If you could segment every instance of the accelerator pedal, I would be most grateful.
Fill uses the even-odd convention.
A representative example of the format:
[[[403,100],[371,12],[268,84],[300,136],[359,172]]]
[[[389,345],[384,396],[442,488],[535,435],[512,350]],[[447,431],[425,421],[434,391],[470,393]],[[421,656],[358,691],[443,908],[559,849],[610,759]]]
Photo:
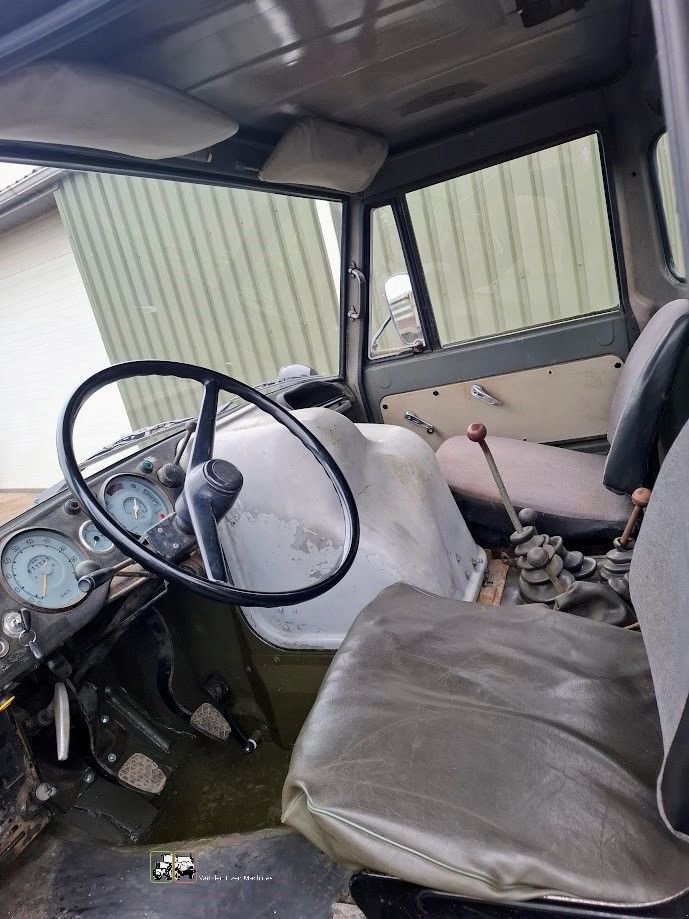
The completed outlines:
[[[144,754],[140,753],[133,753],[122,765],[118,773],[119,780],[124,784],[136,790],[150,794],[157,794],[162,791],[166,783],[166,775],[154,761]]]
[[[201,733],[209,737],[222,741],[227,740],[231,733],[231,726],[218,709],[208,702],[203,702],[192,715],[190,720],[191,726]]]

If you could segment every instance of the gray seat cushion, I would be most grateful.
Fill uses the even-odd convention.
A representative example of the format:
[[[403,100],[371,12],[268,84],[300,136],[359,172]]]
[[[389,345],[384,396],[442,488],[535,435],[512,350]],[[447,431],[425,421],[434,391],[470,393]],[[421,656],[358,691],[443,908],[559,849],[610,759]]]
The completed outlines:
[[[297,743],[283,793],[283,819],[335,859],[354,869],[366,867],[426,886],[478,898],[523,899],[550,894],[628,905],[660,901],[689,887],[689,845],[674,836],[659,817],[654,786],[662,759],[661,733],[648,663],[640,634],[530,605],[496,608],[438,598],[401,584],[389,587],[360,614],[336,656]]]
[[[620,535],[631,510],[630,498],[610,492],[603,484],[604,456],[585,453],[503,437],[488,437],[487,441],[492,451],[510,496],[517,509],[530,506],[539,513],[538,526],[544,532],[570,539],[605,540]],[[452,437],[445,441],[437,451],[439,465],[467,520],[504,534],[512,529],[481,449],[465,437]]]

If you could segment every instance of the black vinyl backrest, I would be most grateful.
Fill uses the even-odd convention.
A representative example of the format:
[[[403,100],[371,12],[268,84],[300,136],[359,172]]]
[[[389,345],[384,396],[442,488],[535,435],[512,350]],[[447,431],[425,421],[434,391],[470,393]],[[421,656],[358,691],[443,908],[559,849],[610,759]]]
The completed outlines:
[[[610,448],[604,470],[604,485],[613,491],[623,494],[630,494],[638,487],[648,484],[649,465],[664,404],[670,396],[682,358],[689,344],[689,300],[679,299],[667,304],[655,313],[643,330],[632,348],[622,371],[610,410],[608,437]]]
[[[660,469],[634,550],[630,575],[631,596],[640,625],[650,665],[662,731],[664,758],[658,781],[658,805],[662,817],[674,833],[689,840],[689,425],[687,423],[674,442]]]

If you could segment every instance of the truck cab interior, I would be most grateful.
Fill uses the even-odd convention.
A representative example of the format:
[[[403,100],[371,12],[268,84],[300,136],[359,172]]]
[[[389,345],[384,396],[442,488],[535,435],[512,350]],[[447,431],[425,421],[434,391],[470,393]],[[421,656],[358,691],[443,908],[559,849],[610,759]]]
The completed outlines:
[[[333,0],[33,0],[5,13],[0,31],[0,413],[5,433],[0,461],[0,895],[8,917],[273,916],[318,919],[445,917],[685,916],[689,903],[689,315],[683,239],[689,240],[688,6],[680,0],[398,0],[349,3]]]

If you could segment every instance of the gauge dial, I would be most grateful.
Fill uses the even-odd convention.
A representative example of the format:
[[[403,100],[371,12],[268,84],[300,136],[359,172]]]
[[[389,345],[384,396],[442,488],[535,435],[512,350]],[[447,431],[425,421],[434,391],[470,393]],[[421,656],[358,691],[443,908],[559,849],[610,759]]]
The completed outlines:
[[[146,479],[135,475],[125,474],[112,477],[104,486],[102,500],[105,507],[118,523],[131,533],[140,536],[157,522],[170,514],[172,510],[172,506],[166,497],[154,489]]]
[[[79,532],[80,540],[90,551],[100,554],[109,552],[114,549],[114,543],[99,530],[92,521],[87,521],[81,525]]]
[[[75,567],[86,558],[73,543],[58,533],[50,530],[36,529],[23,531],[10,538],[5,544],[0,557],[0,568],[9,587],[24,603],[43,609],[64,609],[72,606],[84,599],[84,594],[78,589]]]

